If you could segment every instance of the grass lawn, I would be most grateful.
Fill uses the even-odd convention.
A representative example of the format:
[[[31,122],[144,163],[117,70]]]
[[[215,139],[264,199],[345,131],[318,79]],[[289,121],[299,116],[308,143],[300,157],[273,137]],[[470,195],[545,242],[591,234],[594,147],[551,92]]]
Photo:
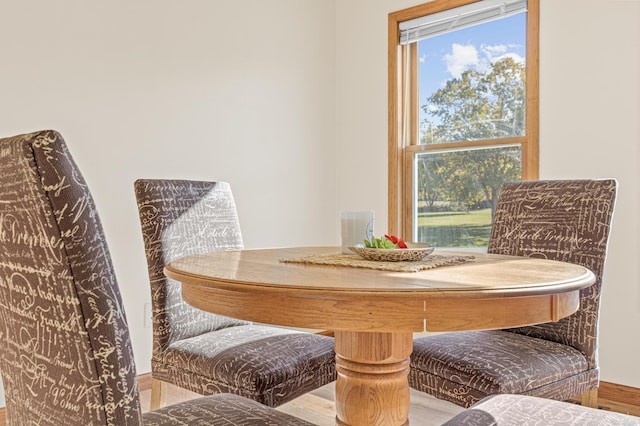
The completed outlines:
[[[418,220],[418,240],[429,243],[438,247],[487,247],[489,238],[491,226],[491,209],[483,209],[481,210],[474,210],[467,213],[461,212],[450,212],[420,213]]]

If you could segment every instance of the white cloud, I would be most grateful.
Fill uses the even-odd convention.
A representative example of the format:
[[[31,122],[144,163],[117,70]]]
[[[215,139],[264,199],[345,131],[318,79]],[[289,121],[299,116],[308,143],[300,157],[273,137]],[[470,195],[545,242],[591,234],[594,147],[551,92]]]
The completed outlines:
[[[479,61],[477,49],[472,45],[462,45],[454,43],[452,46],[452,53],[444,55],[444,60],[447,65],[447,71],[457,78],[462,74],[461,73],[472,66],[476,66]]]
[[[507,50],[507,46],[505,45],[481,45],[481,49],[485,55],[489,58],[494,58],[492,57],[503,55]]]
[[[520,63],[525,63],[525,58],[514,52],[509,52],[509,49],[514,47],[514,45],[482,45],[481,48],[482,51],[485,55],[488,60],[493,63],[498,61],[504,58],[508,57],[512,58],[515,62]]]
[[[426,60],[426,55],[422,54],[424,55],[422,55],[419,57],[419,61],[420,63],[424,63]]]
[[[512,58],[516,63],[525,63],[525,58],[511,50],[517,46],[509,44],[481,45],[479,49],[470,44],[464,45],[455,43],[451,45],[451,53],[445,54],[442,59],[446,64],[448,72],[455,78],[459,78],[464,71],[473,67],[480,72],[485,72],[489,70],[491,64],[508,57]],[[419,60],[423,62],[423,56]]]
[[[504,58],[509,57],[513,59],[515,63],[525,63],[525,58],[516,53],[512,52],[510,52],[500,56],[492,58],[492,62],[496,62]]]

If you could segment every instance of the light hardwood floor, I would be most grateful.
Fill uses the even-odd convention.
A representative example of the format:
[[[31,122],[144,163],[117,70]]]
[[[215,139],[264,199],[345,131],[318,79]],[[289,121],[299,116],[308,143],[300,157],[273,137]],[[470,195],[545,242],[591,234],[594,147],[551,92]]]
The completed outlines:
[[[319,426],[335,426],[334,382],[298,398],[277,408],[277,409],[308,421]],[[428,426],[440,425],[464,409],[452,403],[437,399],[427,394],[411,389],[411,403],[409,420],[411,425]],[[601,409],[624,413],[640,417],[640,400],[637,400],[637,394],[624,395],[625,391],[632,388],[625,388],[621,392],[618,388],[616,396],[620,399],[629,401],[630,404],[599,397],[599,405]],[[168,398],[167,403],[171,404],[201,396],[168,384]],[[150,386],[141,385],[141,402],[143,411],[148,411],[150,403]],[[603,383],[604,387],[602,392],[605,396],[617,387],[622,386]],[[150,378],[146,378],[145,383],[150,382]],[[2,419],[0,417],[0,426],[3,426]]]
[[[333,382],[280,406],[278,410],[291,414],[319,426],[335,426],[335,411],[334,396],[335,382]],[[421,392],[411,390],[411,405],[409,417],[409,424],[423,426],[440,425],[464,409],[452,403],[439,400]],[[196,394],[168,384],[167,405],[200,396]],[[145,390],[140,393],[143,412],[148,410],[151,397],[151,390]]]
[[[278,409],[304,419],[312,423],[323,426],[335,426],[335,409],[334,398],[335,383],[331,383],[319,389],[281,406]],[[437,399],[421,392],[411,390],[411,400],[409,419],[411,425],[422,425],[426,426],[441,425],[464,409],[452,403]]]
[[[334,395],[335,381],[281,406],[277,409],[290,414],[319,426],[335,426],[335,412]],[[410,424],[424,426],[440,425],[463,410],[463,408],[451,403],[437,399],[423,393],[411,390]],[[168,384],[169,389],[167,403],[170,404],[201,396]],[[149,410],[150,396],[150,390],[145,390],[140,393],[143,411]]]
[[[334,426],[334,382],[322,388],[307,394],[278,408],[278,409],[304,419],[320,426]],[[440,425],[462,410],[462,408],[411,389],[411,398],[410,421],[411,425],[429,426],[434,425]],[[613,399],[599,398],[599,404],[602,409],[629,414],[640,417],[640,400],[636,389],[618,385],[602,383],[601,392],[604,396],[609,396]],[[169,389],[168,402],[170,404],[197,397],[198,395],[168,384]],[[141,384],[141,402],[143,411],[148,411],[150,404],[150,376],[142,379],[145,385]],[[4,408],[0,408],[0,426],[5,426],[6,421]]]

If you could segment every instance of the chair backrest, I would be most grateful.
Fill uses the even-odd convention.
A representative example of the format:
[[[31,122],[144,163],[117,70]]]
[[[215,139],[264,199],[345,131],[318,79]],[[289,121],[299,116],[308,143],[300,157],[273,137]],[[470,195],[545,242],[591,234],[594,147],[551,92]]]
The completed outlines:
[[[182,299],[180,283],[165,276],[163,271],[164,265],[180,257],[214,251],[240,249],[244,247],[234,198],[229,183],[181,180],[139,179],[134,183],[150,279],[153,313],[154,355],[163,350],[174,341],[235,325],[247,324],[247,322],[205,312],[190,306]]]
[[[0,370],[5,388],[7,424],[68,425],[141,425],[141,414],[133,355],[122,302],[101,224],[91,194],[62,137],[56,131],[43,131],[0,140],[0,286]]]
[[[488,249],[489,253],[537,257],[574,263],[588,268],[596,275],[596,283],[581,291],[580,305],[576,313],[557,322],[513,329],[512,331],[569,345],[584,353],[592,369],[598,366],[597,352],[599,307],[603,272],[611,223],[618,183],[614,179],[590,180],[526,181],[505,183],[501,189],[492,227]]]

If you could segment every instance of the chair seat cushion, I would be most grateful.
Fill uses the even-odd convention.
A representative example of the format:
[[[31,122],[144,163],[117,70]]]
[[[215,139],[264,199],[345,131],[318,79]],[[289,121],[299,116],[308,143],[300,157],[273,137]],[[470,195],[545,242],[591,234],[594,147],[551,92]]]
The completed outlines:
[[[167,426],[171,425],[194,426],[217,425],[252,426],[308,426],[312,424],[290,415],[262,405],[256,402],[236,395],[226,394],[219,394],[195,399],[162,408],[143,415],[143,426]]]
[[[335,364],[334,339],[330,337],[263,325],[247,325],[223,329],[175,342],[165,351],[161,359],[153,359],[154,377],[170,382],[204,395],[226,392],[242,395],[269,406],[279,405],[317,387],[335,380]],[[187,372],[185,382],[175,383],[174,374],[180,371]]]
[[[552,426],[556,425],[571,426],[621,426],[640,425],[640,417],[636,417],[613,412],[585,407],[570,403],[529,396],[503,394],[488,397],[446,422],[443,426],[456,426],[460,425],[471,426],[506,425],[531,426]]]
[[[484,394],[511,393],[523,393],[578,374],[589,369],[584,355],[574,348],[550,341],[529,337],[508,331],[474,331],[473,332],[445,333],[414,340],[414,349],[411,359],[411,374],[426,373],[475,389]]]

